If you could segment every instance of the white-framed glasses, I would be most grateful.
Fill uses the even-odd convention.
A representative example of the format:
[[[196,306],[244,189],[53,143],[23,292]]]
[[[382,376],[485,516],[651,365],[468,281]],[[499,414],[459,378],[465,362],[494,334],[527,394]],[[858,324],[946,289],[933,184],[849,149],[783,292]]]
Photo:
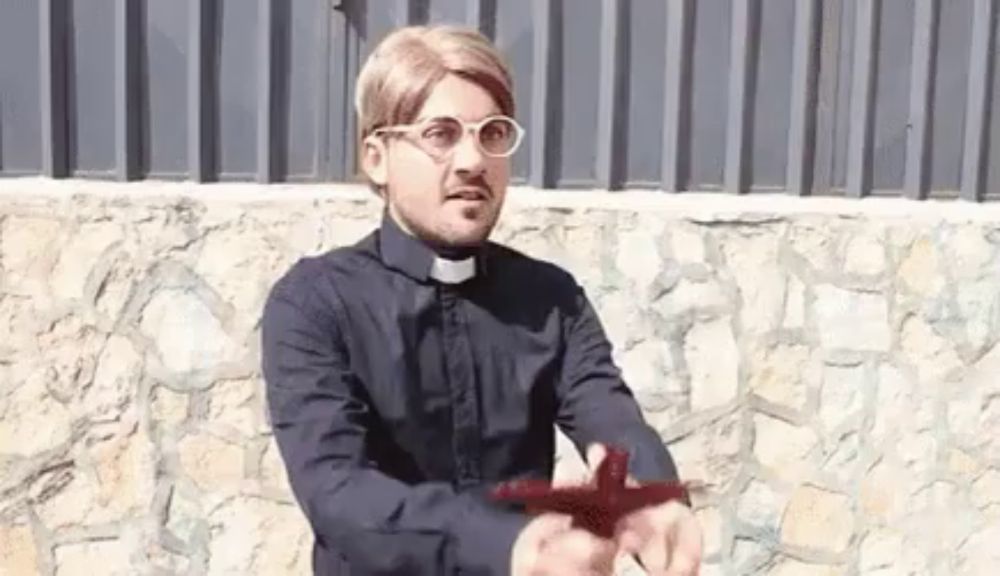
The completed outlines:
[[[449,155],[467,134],[472,134],[477,147],[484,155],[497,158],[508,157],[516,151],[524,135],[524,130],[515,120],[505,115],[494,115],[471,124],[452,116],[439,116],[426,119],[416,123],[382,127],[371,132],[375,137],[387,134],[399,134],[409,137],[417,146],[436,159],[442,159]]]

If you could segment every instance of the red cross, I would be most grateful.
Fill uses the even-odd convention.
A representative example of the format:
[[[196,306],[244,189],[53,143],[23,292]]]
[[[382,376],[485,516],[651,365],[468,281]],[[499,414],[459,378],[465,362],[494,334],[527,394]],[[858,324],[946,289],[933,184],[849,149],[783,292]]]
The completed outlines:
[[[574,518],[574,525],[584,528],[601,537],[609,538],[613,536],[615,525],[620,518],[640,508],[673,500],[690,502],[688,486],[682,483],[670,482],[647,483],[640,486],[626,486],[629,454],[625,450],[609,447],[605,458],[596,472],[596,482],[580,486],[554,487],[548,482],[539,480],[522,480],[505,483],[498,486],[491,492],[496,500],[524,504],[530,512],[555,512],[569,515]]]

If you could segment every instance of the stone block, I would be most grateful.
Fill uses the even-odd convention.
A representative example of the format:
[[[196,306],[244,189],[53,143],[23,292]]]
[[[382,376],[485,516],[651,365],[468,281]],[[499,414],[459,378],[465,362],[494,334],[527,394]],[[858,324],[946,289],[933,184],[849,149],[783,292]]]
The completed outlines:
[[[70,409],[51,395],[47,387],[49,370],[37,368],[25,380],[13,383],[13,389],[9,391],[0,388],[0,394],[6,394],[6,415],[0,419],[0,455],[8,456],[31,457],[64,444],[70,439],[73,419]]]
[[[911,245],[902,260],[898,270],[899,279],[906,288],[917,295],[925,297],[932,296],[939,292],[944,286],[944,278],[941,274],[940,265],[942,257],[938,248],[930,237],[922,236]]]
[[[885,352],[889,350],[891,342],[891,332],[889,324],[888,303],[884,295],[845,290],[831,285],[820,285],[815,288],[816,299],[814,306],[817,327],[822,346],[827,349]]]
[[[108,340],[98,359],[92,383],[84,398],[83,411],[91,421],[116,421],[130,404],[139,385],[142,367],[142,359],[131,342],[122,336],[113,335]]]
[[[781,523],[781,516],[787,501],[787,496],[776,491],[765,482],[758,480],[752,480],[740,495],[738,499],[736,512],[739,519],[748,525],[777,534]]]
[[[741,421],[738,413],[731,413],[700,426],[689,433],[671,442],[668,447],[677,462],[681,478],[687,481],[701,481],[708,485],[709,490],[714,493],[725,493],[736,478],[743,465],[740,455],[741,439]]]
[[[204,433],[196,433],[186,436],[178,442],[177,451],[182,471],[202,490],[209,493],[233,493],[239,490],[245,475],[245,455],[243,447],[229,443],[215,436]]]
[[[774,417],[763,414],[755,414],[753,418],[754,428],[753,453],[758,462],[780,478],[792,482],[797,481],[808,475],[811,467],[810,455],[816,448],[819,440],[815,432],[807,427],[795,425]]]
[[[179,289],[162,289],[157,292],[144,309],[140,325],[142,332],[153,341],[165,368],[177,373],[182,373],[213,368],[230,358],[233,342],[219,320],[202,300],[190,291]]]
[[[799,344],[779,344],[772,347],[766,347],[756,352],[750,362],[748,379],[750,391],[763,399],[786,408],[800,411],[805,409],[809,391],[818,386],[819,376],[819,361],[807,346]]]
[[[882,235],[879,229],[873,230],[863,230],[847,239],[844,249],[843,264],[845,273],[866,276],[875,276],[883,273],[886,268],[886,249],[882,241]]]
[[[40,573],[39,552],[32,533],[30,526],[23,522],[0,524],[0,574],[15,576],[22,575],[28,576]]]
[[[778,261],[779,239],[771,234],[748,236],[733,236],[724,243],[723,249],[728,267],[734,278],[740,297],[740,318],[742,330],[751,334],[760,334],[769,332],[779,325],[784,315],[785,302],[786,274]]]
[[[774,564],[774,566],[767,572],[767,576],[846,576],[851,572],[843,566],[826,564],[808,563],[793,559],[785,558]]]
[[[84,225],[78,230],[74,232],[72,241],[66,244],[61,251],[58,260],[50,277],[51,291],[56,298],[67,300],[83,298],[87,282],[99,259],[112,244],[123,240],[124,232],[119,224],[111,222],[99,222]]]
[[[739,383],[740,354],[735,339],[730,319],[725,317],[714,321],[696,324],[686,335],[684,343],[684,354],[691,378],[691,410],[696,412],[728,404],[737,398]]]
[[[263,408],[257,401],[258,388],[262,388],[263,384],[257,379],[224,380],[217,383],[209,390],[209,400],[208,421],[210,425],[221,425],[240,434],[245,437],[250,437],[263,429]]]
[[[307,524],[296,507],[249,497],[228,501],[209,514],[210,531],[208,576],[239,574],[249,576],[270,576],[286,574],[306,574],[310,571],[312,537]]]
[[[54,552],[56,565],[55,576],[92,576],[98,569],[100,574],[108,576],[131,576],[136,573],[129,562],[129,551],[123,542],[119,540],[102,540],[60,545],[56,547]]]
[[[854,534],[854,517],[850,500],[846,495],[828,491],[811,485],[803,485],[792,493],[782,519],[781,540],[784,544],[832,554],[840,554],[848,549]]]
[[[823,373],[823,381],[820,394],[820,402],[819,411],[820,421],[826,431],[833,431],[846,422],[853,421],[855,430],[860,423],[864,395],[867,385],[864,365],[858,366],[825,366]]]

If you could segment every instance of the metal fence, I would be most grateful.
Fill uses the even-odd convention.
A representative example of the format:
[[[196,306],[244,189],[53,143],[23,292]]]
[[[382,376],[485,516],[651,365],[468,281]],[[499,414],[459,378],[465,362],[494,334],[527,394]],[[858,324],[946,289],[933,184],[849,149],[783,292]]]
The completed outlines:
[[[391,28],[408,23],[457,22],[475,25],[496,40],[514,68],[520,119],[530,132],[514,161],[515,182],[542,187],[650,188],[668,191],[717,190],[734,193],[783,190],[793,194],[890,195],[984,199],[1000,196],[1000,69],[996,0],[0,0],[0,174],[95,178],[290,181],[343,181],[355,179],[354,121],[351,106],[355,75],[368,50]]]

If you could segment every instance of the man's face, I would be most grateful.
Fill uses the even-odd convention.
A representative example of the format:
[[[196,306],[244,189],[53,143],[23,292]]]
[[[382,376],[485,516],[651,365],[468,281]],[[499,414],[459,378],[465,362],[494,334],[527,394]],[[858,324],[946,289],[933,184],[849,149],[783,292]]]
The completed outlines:
[[[383,186],[390,214],[400,226],[415,236],[433,245],[446,246],[469,246],[479,244],[487,239],[495,225],[503,205],[509,178],[509,158],[491,156],[483,153],[472,132],[461,134],[456,144],[441,155],[428,150],[427,142],[442,138],[426,130],[414,130],[405,135],[392,134],[368,138],[364,151],[366,171],[375,183]],[[487,91],[476,84],[453,75],[448,75],[438,83],[429,96],[412,124],[419,124],[433,118],[452,117],[473,125],[486,118],[501,114],[499,107]]]

